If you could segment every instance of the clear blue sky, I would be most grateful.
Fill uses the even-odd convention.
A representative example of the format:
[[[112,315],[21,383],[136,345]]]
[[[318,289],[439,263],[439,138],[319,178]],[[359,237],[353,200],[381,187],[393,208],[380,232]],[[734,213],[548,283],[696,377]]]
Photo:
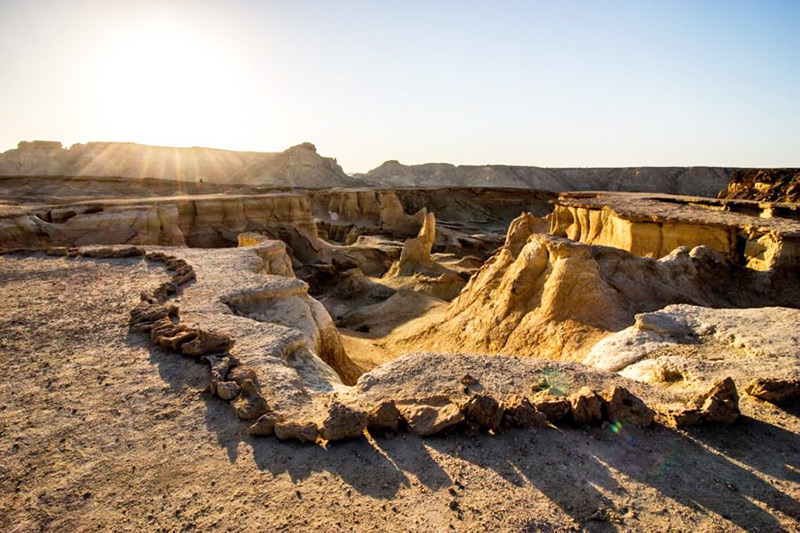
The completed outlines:
[[[103,140],[182,146],[195,145],[275,152],[304,141],[314,142],[322,154],[337,157],[347,172],[364,171],[392,158],[408,164],[435,161],[469,164],[497,163],[548,166],[716,165],[729,166],[800,166],[800,1],[591,1],[459,2],[413,1],[220,1],[0,0],[0,150],[12,149],[19,140],[46,139],[70,143]]]

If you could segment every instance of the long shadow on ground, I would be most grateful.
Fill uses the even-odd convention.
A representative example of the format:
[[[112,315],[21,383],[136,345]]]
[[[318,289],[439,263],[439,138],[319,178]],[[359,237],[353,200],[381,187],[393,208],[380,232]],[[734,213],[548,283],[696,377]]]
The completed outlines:
[[[206,394],[206,426],[216,434],[219,445],[227,450],[230,461],[237,462],[240,444],[244,440],[252,449],[254,465],[275,475],[287,473],[294,482],[305,479],[315,472],[326,472],[339,477],[359,493],[380,499],[390,500],[404,487],[411,485],[410,475],[432,491],[451,487],[454,481],[432,456],[430,450],[499,474],[509,483],[520,488],[530,484],[580,524],[589,529],[617,529],[609,520],[610,513],[624,514],[605,493],[615,494],[618,500],[634,502],[637,496],[625,480],[632,480],[694,510],[714,513],[746,530],[782,530],[774,510],[800,521],[800,503],[747,469],[793,483],[800,483],[800,436],[773,425],[745,417],[732,426],[701,428],[689,434],[658,426],[650,429],[624,428],[615,432],[612,428],[509,430],[497,436],[484,435],[474,438],[456,434],[424,439],[406,433],[376,439],[374,445],[363,439],[332,443],[327,450],[318,446],[278,441],[274,437],[256,438],[245,435],[247,424],[238,420],[223,401]],[[150,357],[165,381],[178,390],[187,385],[201,389],[199,372],[207,372],[201,365],[187,365],[187,360],[173,352],[150,346]],[[130,335],[127,342],[147,342],[139,335]]]

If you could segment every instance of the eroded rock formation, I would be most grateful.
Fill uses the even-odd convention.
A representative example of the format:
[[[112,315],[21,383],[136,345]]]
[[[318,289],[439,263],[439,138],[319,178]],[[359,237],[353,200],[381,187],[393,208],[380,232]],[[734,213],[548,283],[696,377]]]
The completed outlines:
[[[725,190],[720,193],[721,198],[755,200],[761,202],[781,202],[796,203],[800,202],[800,169],[790,169],[738,169],[732,173],[730,182]]]
[[[399,346],[423,345],[438,350],[483,351],[551,358],[580,360],[597,341],[609,332],[622,329],[632,324],[637,313],[656,310],[672,303],[687,302],[712,307],[745,307],[774,304],[799,306],[797,287],[791,289],[797,278],[739,267],[703,246],[692,249],[679,248],[660,260],[636,257],[624,251],[600,246],[590,246],[554,236],[534,233],[524,217],[511,224],[505,246],[476,273],[442,316],[427,322],[409,324],[397,340]]]
[[[681,245],[691,248],[701,245],[720,253],[736,263],[760,270],[785,267],[794,268],[800,266],[800,223],[796,214],[787,210],[779,211],[774,206],[762,205],[753,202],[676,197],[661,195],[639,195],[615,193],[568,193],[561,195],[556,202],[552,220],[551,233],[589,244],[595,244],[620,248],[642,257],[662,258]]]
[[[270,194],[250,196],[197,196],[175,197],[141,200],[108,200],[100,202],[86,202],[33,209],[7,208],[0,210],[0,238],[6,247],[44,248],[50,246],[80,246],[94,244],[121,244],[177,246],[186,245],[203,248],[235,246],[240,232],[261,231],[277,233],[296,246],[299,251],[315,247],[317,238],[316,227],[305,196],[288,194]]]

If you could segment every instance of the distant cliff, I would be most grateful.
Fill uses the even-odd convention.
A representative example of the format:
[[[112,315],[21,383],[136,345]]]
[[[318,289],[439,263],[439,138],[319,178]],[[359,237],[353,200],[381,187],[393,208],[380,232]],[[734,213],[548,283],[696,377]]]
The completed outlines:
[[[22,142],[16,148],[0,154],[0,176],[65,176],[147,178],[193,182],[218,183],[235,183],[259,186],[320,188],[351,186],[355,181],[346,175],[334,159],[319,156],[313,144],[303,143],[280,153],[242,152],[205,148],[178,148],[142,145],[131,143],[97,142],[77,144],[66,150],[59,142],[41,141]]]
[[[538,189],[556,192],[589,190],[608,191],[657,192],[686,195],[715,196],[728,185],[731,169],[706,167],[651,167],[629,168],[550,168],[498,165],[470,166],[459,166],[443,163],[432,163],[417,165],[403,165],[396,161],[388,161],[365,174],[354,175],[368,186],[393,187],[434,187],[438,186],[495,187]]]
[[[725,190],[730,194],[757,194],[727,187],[736,169],[712,167],[548,168],[504,165],[460,166],[444,163],[404,165],[396,161],[388,161],[367,173],[348,176],[333,158],[319,156],[313,143],[304,143],[278,153],[243,152],[206,148],[178,148],[107,142],[77,144],[65,150],[59,142],[41,141],[23,142],[16,148],[0,154],[0,176],[59,176],[145,178],[209,184],[236,184],[259,187],[293,187],[313,189],[344,187],[390,188],[447,188],[460,187],[529,189],[556,192],[596,190],[602,191],[655,192],[671,194],[716,197]],[[754,173],[766,178],[771,192],[766,196],[786,198],[780,183],[789,183],[778,170],[759,171],[740,169],[742,187],[748,190]],[[758,177],[755,187],[766,187]]]

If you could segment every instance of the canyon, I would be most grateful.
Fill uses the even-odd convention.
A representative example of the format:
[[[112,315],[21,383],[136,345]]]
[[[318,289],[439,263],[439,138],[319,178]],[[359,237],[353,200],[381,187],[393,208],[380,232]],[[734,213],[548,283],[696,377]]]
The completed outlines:
[[[794,194],[798,173],[792,170],[703,168],[544,169],[535,167],[384,164],[368,173],[350,176],[308,142],[274,154],[101,142],[72,147],[35,140],[0,155],[0,332],[5,354],[0,441],[7,466],[1,474],[0,524],[7,530],[110,528],[119,520],[143,529],[501,530],[794,530],[800,522],[800,339],[795,331],[800,311],[800,215]]]

